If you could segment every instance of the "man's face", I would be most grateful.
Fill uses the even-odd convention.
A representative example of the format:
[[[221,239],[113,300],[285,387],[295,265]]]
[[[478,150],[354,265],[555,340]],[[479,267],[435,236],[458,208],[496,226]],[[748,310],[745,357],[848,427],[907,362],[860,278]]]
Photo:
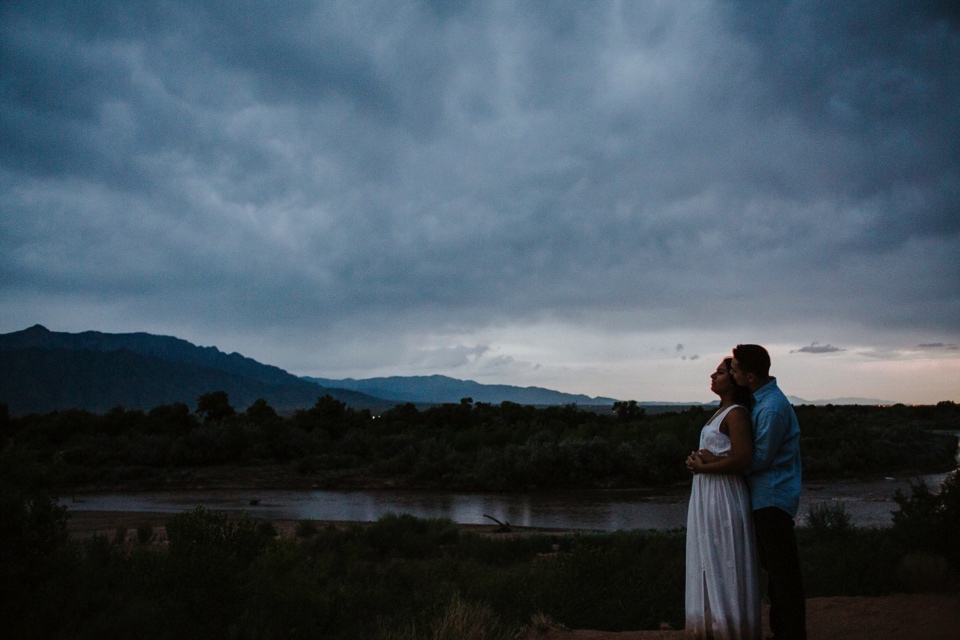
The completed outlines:
[[[733,358],[731,365],[731,372],[737,384],[743,386],[749,387],[748,379],[746,374],[741,371],[739,364],[736,358]]]

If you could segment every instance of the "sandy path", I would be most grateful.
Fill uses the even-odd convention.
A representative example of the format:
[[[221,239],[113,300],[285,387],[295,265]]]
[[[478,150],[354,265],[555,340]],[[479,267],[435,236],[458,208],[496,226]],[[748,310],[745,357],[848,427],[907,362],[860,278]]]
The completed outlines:
[[[960,594],[898,594],[884,597],[847,597],[813,598],[808,601],[808,640],[960,640]],[[527,638],[541,640],[684,640],[683,631],[640,631],[610,632],[583,630],[550,629],[543,633],[532,632]],[[765,632],[770,633],[764,617]]]

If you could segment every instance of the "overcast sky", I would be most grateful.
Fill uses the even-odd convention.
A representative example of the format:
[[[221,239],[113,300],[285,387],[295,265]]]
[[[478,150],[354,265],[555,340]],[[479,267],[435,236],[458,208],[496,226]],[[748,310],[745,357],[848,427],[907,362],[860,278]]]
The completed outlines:
[[[0,6],[0,333],[41,324],[54,331],[152,332],[234,351],[297,374],[338,378],[430,374],[645,401],[710,401],[708,375],[735,343],[756,341],[769,347],[782,389],[810,401],[851,396],[914,403],[960,400],[960,14],[956,4],[931,0],[824,2],[586,1],[169,1],[162,2],[5,0]]]

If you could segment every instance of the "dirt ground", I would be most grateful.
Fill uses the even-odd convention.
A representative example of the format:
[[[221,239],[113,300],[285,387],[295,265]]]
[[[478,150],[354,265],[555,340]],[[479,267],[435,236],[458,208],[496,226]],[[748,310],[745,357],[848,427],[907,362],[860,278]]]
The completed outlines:
[[[812,598],[807,601],[808,640],[960,640],[960,594],[949,594],[899,594],[881,597],[848,597]],[[571,630],[550,628],[546,630],[531,629],[527,640],[684,640],[684,631],[668,630],[609,632],[589,630]],[[765,634],[769,634],[765,610],[764,615]]]
[[[918,594],[897,594],[881,597],[845,597],[813,598],[807,599],[808,640],[960,640],[960,593],[922,593]],[[103,534],[113,537],[119,528],[125,529],[129,540],[135,540],[138,526],[149,524],[158,540],[165,538],[164,525],[170,514],[103,512],[72,512],[67,526],[71,536],[81,537]],[[658,630],[613,632],[592,630],[572,630],[559,627],[532,628],[528,631],[527,640],[684,640],[684,632],[680,630]],[[293,535],[297,521],[275,521],[274,524],[281,535]],[[764,631],[769,634],[766,614],[764,610]]]

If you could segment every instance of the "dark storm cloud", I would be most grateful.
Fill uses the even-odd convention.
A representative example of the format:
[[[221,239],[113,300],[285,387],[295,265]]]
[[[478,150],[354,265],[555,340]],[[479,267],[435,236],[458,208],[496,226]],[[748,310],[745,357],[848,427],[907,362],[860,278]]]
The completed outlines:
[[[937,3],[289,2],[257,3],[185,2],[149,3],[7,2],[0,6],[0,285],[9,304],[33,298],[98,301],[139,317],[184,319],[195,325],[322,331],[336,324],[352,329],[441,332],[557,317],[605,325],[642,317],[647,329],[736,326],[744,314],[760,325],[832,322],[882,329],[908,327],[955,335],[960,306],[960,42],[957,16]],[[726,313],[701,313],[705,300]]]
[[[947,350],[956,350],[960,349],[960,344],[931,343],[924,343],[917,346],[922,349]]]
[[[960,229],[960,180],[957,141],[960,137],[957,85],[960,81],[960,15],[955,4],[930,0],[918,2],[787,3],[741,2],[741,10],[730,13],[734,29],[762,56],[763,64],[755,67],[761,86],[758,105],[765,115],[790,114],[823,137],[826,163],[819,169],[801,166],[795,180],[776,183],[778,191],[793,190],[797,198],[827,192],[828,196],[871,205],[875,217],[868,222],[871,232],[855,240],[862,248],[880,250],[918,235],[957,234]]]

